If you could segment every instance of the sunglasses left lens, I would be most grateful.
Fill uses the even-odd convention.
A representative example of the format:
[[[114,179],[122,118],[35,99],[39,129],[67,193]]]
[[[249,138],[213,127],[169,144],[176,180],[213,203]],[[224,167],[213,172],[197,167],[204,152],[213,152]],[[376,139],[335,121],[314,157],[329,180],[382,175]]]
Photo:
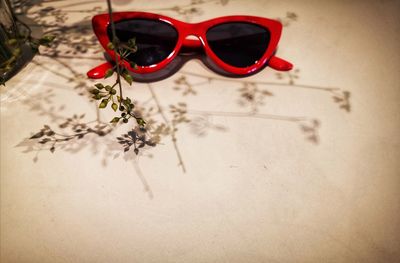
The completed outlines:
[[[169,24],[165,22],[156,20],[140,19],[133,19],[129,20],[126,20],[115,22],[116,37],[122,42],[126,42],[135,36],[138,49],[137,52],[129,55],[128,59],[134,62],[139,66],[150,66],[159,63],[168,57],[172,52],[177,44],[178,36],[177,30]],[[113,39],[110,25],[107,29],[107,32],[109,39]]]

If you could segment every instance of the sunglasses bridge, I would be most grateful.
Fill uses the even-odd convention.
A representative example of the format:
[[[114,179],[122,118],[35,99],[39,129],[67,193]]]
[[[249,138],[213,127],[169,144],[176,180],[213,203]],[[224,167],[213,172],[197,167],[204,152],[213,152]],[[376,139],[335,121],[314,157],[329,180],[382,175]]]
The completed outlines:
[[[187,35],[183,41],[180,53],[185,54],[189,54],[197,52],[203,52],[204,50],[202,41],[200,37],[196,35],[190,34],[191,35]]]

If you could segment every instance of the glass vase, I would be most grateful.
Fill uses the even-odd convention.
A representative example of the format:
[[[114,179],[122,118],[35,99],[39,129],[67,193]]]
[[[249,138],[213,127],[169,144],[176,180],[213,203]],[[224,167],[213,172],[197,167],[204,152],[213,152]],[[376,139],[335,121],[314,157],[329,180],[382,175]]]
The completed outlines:
[[[28,33],[25,27],[20,24],[13,13],[11,5],[8,0],[0,0],[0,84],[4,84],[9,79],[13,76],[33,57],[33,53],[28,42]]]

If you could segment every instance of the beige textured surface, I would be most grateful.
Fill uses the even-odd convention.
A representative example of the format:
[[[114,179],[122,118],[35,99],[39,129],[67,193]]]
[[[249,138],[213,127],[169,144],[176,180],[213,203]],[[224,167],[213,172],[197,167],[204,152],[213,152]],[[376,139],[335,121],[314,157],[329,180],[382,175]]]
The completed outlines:
[[[59,46],[60,52],[69,58],[56,59],[40,55],[1,90],[1,262],[398,262],[400,255],[400,137],[400,81],[399,77],[400,57],[400,1],[209,1],[190,6],[188,1],[118,1],[114,2],[117,10],[149,10],[191,21],[197,21],[228,14],[246,14],[282,18],[290,24],[284,28],[278,54],[294,63],[299,70],[293,85],[287,84],[291,75],[283,74],[281,80],[271,68],[247,79],[232,80],[217,76],[195,60],[190,61],[175,75],[165,80],[151,84],[136,84],[128,92],[147,108],[157,106],[151,92],[152,88],[167,119],[171,121],[168,105],[185,101],[192,124],[178,125],[177,145],[186,169],[184,174],[170,136],[166,136],[157,147],[143,150],[137,158],[132,151],[125,153],[115,138],[130,129],[130,125],[120,126],[104,137],[89,135],[80,140],[73,140],[62,148],[57,145],[54,154],[28,138],[47,124],[62,134],[69,132],[56,127],[72,115],[86,113],[85,123],[96,119],[95,105],[79,93],[96,82],[79,78],[68,80],[72,70],[83,74],[102,60],[97,43],[85,53],[67,54],[63,51],[74,47]],[[106,5],[96,2],[62,1],[53,3],[67,18],[65,25],[84,22]],[[258,114],[245,116],[252,106],[237,103],[242,97],[239,88],[255,83],[259,90],[268,90],[273,96],[255,94],[266,103],[257,106]],[[350,113],[339,107],[347,104],[334,101],[333,96],[341,97],[346,91],[350,92]],[[182,96],[183,84],[175,83],[183,76],[197,93]],[[44,4],[28,9],[33,18],[38,10],[53,4]],[[55,15],[40,15],[35,21],[55,20]],[[106,121],[112,117],[111,111],[101,111],[101,120]],[[297,22],[285,17],[287,11],[298,15]],[[163,123],[163,118],[156,112],[153,119]],[[72,29],[63,33],[72,41]],[[201,124],[205,133],[198,137]],[[317,141],[308,140],[315,133]],[[317,119],[320,126],[312,126]],[[176,6],[182,9],[167,9]]]

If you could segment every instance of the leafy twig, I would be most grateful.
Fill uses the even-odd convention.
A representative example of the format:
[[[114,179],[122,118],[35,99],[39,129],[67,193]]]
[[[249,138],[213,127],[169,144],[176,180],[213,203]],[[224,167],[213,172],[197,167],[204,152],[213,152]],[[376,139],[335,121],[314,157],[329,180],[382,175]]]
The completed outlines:
[[[134,113],[135,106],[131,98],[123,96],[123,90],[121,81],[121,77],[130,85],[132,85],[133,79],[125,65],[128,56],[137,51],[136,41],[135,38],[130,39],[125,43],[120,43],[120,42],[116,35],[112,11],[111,1],[107,0],[109,14],[112,34],[112,42],[108,43],[107,48],[115,52],[115,63],[114,67],[108,70],[105,75],[105,78],[111,77],[115,72],[117,76],[115,82],[112,86],[99,83],[95,84],[95,88],[90,91],[93,95],[92,99],[101,100],[99,104],[99,108],[104,109],[110,104],[114,112],[120,111],[120,115],[113,118],[110,122],[116,124],[121,121],[124,123],[128,123],[129,119],[133,118],[140,127],[144,127],[146,123],[144,119]],[[137,65],[133,62],[129,62],[130,66],[134,68]],[[119,90],[119,95],[115,88],[118,84]]]

